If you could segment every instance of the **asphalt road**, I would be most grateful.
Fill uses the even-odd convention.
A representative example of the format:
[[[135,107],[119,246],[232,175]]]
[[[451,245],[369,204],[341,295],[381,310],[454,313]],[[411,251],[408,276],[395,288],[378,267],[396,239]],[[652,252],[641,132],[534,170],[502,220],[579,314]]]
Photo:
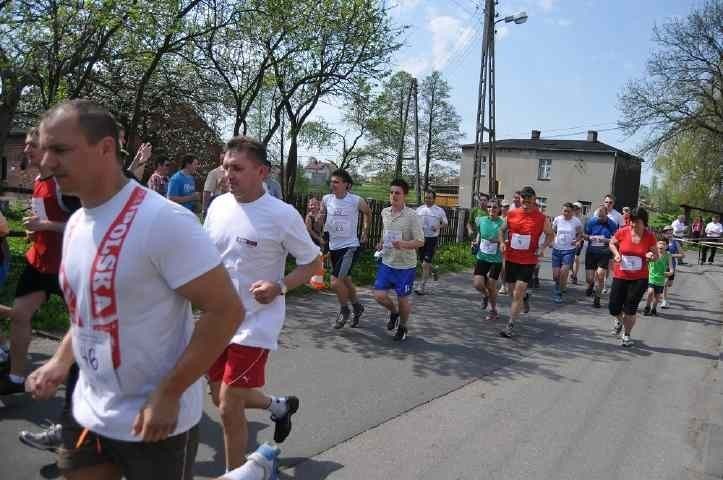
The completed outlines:
[[[637,345],[625,350],[608,334],[612,322],[604,309],[593,309],[579,287],[572,287],[569,303],[559,307],[549,301],[551,283],[546,280],[533,297],[532,311],[524,317],[518,337],[509,341],[496,335],[505,321],[491,324],[481,319],[478,296],[471,287],[469,273],[443,276],[433,295],[416,299],[410,339],[400,345],[393,343],[384,327],[387,318],[365,293],[367,309],[360,329],[331,330],[335,306],[333,296],[323,294],[292,298],[281,349],[272,356],[267,371],[267,393],[298,395],[303,402],[290,437],[282,446],[282,478],[317,479],[680,479],[722,478],[723,418],[718,366],[721,335],[721,294],[723,268],[687,266],[678,274],[673,306],[657,318],[643,318],[633,333]],[[0,409],[0,447],[5,463],[0,479],[55,478],[53,455],[24,448],[16,440],[16,431],[55,416],[61,401],[35,402],[21,396],[7,399]],[[223,473],[222,437],[217,415],[209,403],[202,424],[202,440],[195,472],[200,479]],[[258,443],[272,439],[273,427],[264,412],[250,414],[252,438]],[[39,362],[54,347],[51,341],[38,340],[33,344],[34,360]],[[509,300],[502,300],[501,310],[504,318]],[[548,263],[542,277],[550,278]]]

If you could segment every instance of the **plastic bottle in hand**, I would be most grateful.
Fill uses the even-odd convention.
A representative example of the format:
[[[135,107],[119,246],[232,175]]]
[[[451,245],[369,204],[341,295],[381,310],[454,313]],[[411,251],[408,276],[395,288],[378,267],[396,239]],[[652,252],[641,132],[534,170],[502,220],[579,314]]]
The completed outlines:
[[[278,458],[280,454],[280,447],[274,446],[267,442],[258,447],[252,454],[248,456],[248,460],[242,466],[227,473],[221,478],[227,480],[278,480]]]

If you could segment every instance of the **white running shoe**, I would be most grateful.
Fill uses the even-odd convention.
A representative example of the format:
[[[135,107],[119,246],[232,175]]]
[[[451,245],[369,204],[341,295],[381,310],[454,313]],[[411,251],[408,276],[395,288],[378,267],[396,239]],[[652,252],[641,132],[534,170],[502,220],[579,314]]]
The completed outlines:
[[[609,291],[608,287],[604,287],[602,291],[603,296],[604,295],[606,295],[610,292]]]
[[[669,306],[666,300],[665,299],[661,301],[660,307],[663,309],[667,309]]]
[[[623,335],[621,338],[621,345],[624,347],[628,347],[633,345],[633,341],[631,339],[629,335]]]
[[[504,285],[498,290],[498,294],[502,295],[506,295],[508,293],[505,285]]]

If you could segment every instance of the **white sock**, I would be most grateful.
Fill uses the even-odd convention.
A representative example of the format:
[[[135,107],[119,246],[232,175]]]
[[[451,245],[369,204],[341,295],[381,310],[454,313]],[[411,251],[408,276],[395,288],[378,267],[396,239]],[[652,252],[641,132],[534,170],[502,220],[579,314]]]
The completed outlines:
[[[279,397],[271,396],[271,402],[268,408],[274,418],[280,418],[288,412],[288,407],[286,401],[286,397]]]
[[[10,374],[9,377],[12,382],[18,384],[23,383],[24,385],[25,381],[25,377],[12,374]]]

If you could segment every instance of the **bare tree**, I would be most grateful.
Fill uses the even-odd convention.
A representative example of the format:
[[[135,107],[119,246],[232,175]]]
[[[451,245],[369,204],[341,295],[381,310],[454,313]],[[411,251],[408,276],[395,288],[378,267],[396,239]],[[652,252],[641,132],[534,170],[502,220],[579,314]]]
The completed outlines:
[[[619,99],[623,118],[619,124],[627,134],[632,135],[638,132],[646,132],[648,136],[640,148],[641,154],[658,152],[662,146],[681,135],[698,130],[704,130],[715,136],[723,137],[723,2],[719,0],[707,0],[701,9],[692,11],[686,18],[673,19],[653,29],[653,39],[660,47],[648,61],[646,78],[629,81]]]

